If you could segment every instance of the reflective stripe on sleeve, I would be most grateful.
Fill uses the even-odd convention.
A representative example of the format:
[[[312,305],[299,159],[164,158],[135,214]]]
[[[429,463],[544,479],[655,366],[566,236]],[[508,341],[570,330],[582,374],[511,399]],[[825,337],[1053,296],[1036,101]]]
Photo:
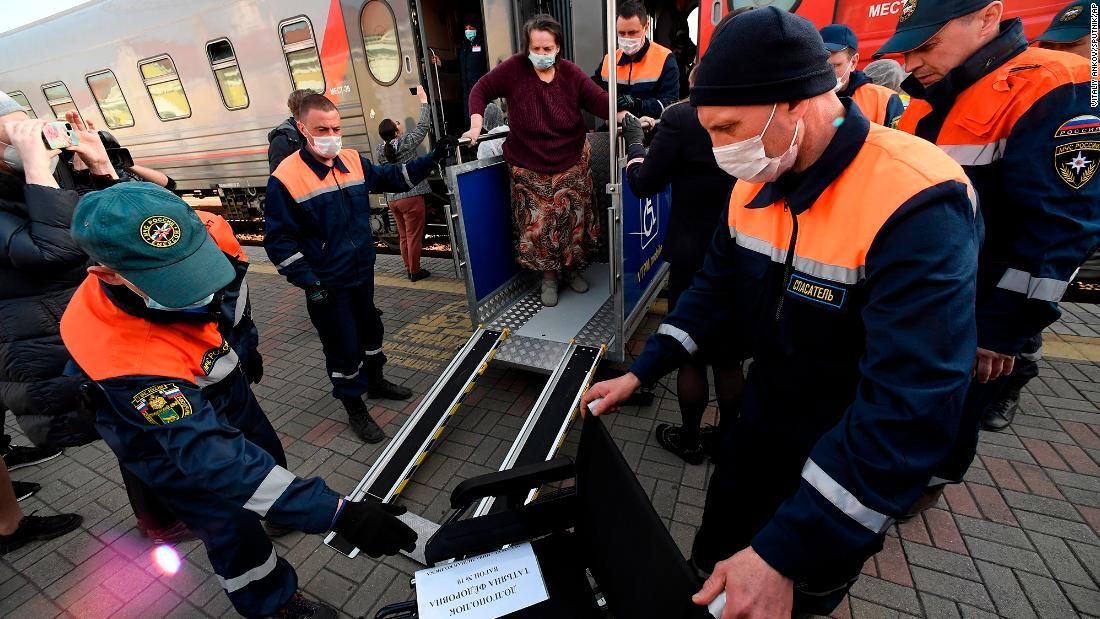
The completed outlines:
[[[256,581],[260,580],[270,574],[275,568],[277,564],[277,557],[274,548],[266,561],[262,564],[236,577],[230,578],[225,578],[219,575],[216,576],[227,593],[231,593],[241,589]]]
[[[282,269],[286,267],[300,259],[304,257],[301,252],[297,252],[278,264],[277,267],[278,269]]]
[[[1002,158],[1005,147],[1006,140],[1000,140],[992,143],[982,144],[940,145],[940,148],[960,165],[969,166],[988,165]]]
[[[656,333],[667,335],[674,338],[679,341],[686,351],[690,354],[695,354],[698,350],[698,346],[687,332],[679,328],[663,322],[658,328]]]
[[[1033,277],[1030,273],[1016,269],[1008,268],[996,286],[999,288],[1024,294],[1029,298],[1058,303],[1068,287],[1069,282],[1048,278]]]
[[[295,480],[297,476],[280,466],[275,466],[269,472],[254,493],[245,504],[244,508],[265,517],[274,504]]]
[[[236,304],[234,310],[233,326],[235,327],[239,325],[244,316],[248,301],[248,291],[247,278],[242,279]]]
[[[812,486],[825,498],[845,514],[872,532],[878,534],[882,533],[893,524],[893,519],[869,508],[864,505],[853,495],[831,477],[813,461],[808,459],[802,471],[802,478]]]
[[[368,356],[372,356],[383,353],[383,350],[380,346],[378,349],[365,351],[364,354]]]

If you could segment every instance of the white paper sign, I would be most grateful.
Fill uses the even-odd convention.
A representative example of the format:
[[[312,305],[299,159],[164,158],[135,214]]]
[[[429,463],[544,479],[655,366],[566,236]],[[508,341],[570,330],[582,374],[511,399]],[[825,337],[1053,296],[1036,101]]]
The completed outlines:
[[[548,594],[538,563],[530,543],[523,543],[509,548],[451,563],[417,571],[415,575],[416,581],[418,611],[420,619],[494,619],[547,600]]]

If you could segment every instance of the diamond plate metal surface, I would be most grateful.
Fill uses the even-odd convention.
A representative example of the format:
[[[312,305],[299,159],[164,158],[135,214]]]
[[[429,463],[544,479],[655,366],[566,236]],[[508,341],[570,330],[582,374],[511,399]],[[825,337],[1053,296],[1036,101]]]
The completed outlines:
[[[495,320],[491,324],[490,328],[496,330],[508,328],[514,333],[543,308],[539,288],[533,288],[524,296],[517,301]]]
[[[576,344],[581,345],[598,347],[602,344],[609,344],[615,335],[616,323],[614,313],[614,298],[609,298],[593,317],[581,330],[575,338]]]
[[[557,365],[568,348],[568,344],[533,338],[513,335],[503,342],[498,350],[494,360],[530,369],[551,372]]]
[[[524,270],[478,306],[478,312],[482,322],[502,326],[492,328],[501,328],[508,326],[514,329],[522,325],[534,312],[526,316],[523,321],[515,325],[505,324],[500,322],[504,317],[501,312],[512,311],[508,306],[525,295],[537,294],[538,274],[532,271]]]

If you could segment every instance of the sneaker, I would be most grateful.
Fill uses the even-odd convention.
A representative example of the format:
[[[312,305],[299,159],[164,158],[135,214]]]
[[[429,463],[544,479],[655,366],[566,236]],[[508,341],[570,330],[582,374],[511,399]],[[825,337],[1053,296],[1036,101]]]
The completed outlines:
[[[586,293],[589,289],[589,284],[582,276],[579,271],[570,269],[565,272],[563,277],[565,281],[572,290],[578,293]]]
[[[63,453],[63,449],[32,447],[12,445],[3,454],[3,459],[9,471],[15,470],[29,466],[42,463],[58,457]]]
[[[176,544],[197,539],[193,532],[181,521],[177,521],[165,527],[150,527],[146,525],[139,519],[137,523],[137,527],[140,533],[145,537],[149,539],[153,545]]]
[[[12,481],[13,488],[17,501],[21,501],[31,496],[41,490],[41,485],[31,482]]]
[[[544,306],[549,307],[553,307],[557,305],[558,301],[558,282],[553,279],[543,279],[541,286],[541,301]]]
[[[431,272],[427,270],[422,268],[415,273],[410,273],[409,278],[411,282],[416,282],[427,278],[431,276]]]
[[[336,609],[322,602],[306,599],[300,591],[296,591],[286,603],[273,615],[271,619],[336,619],[339,615]]]
[[[0,556],[13,551],[32,541],[46,541],[70,533],[79,527],[83,521],[82,516],[75,514],[62,514],[55,516],[40,517],[30,514],[21,520],[16,531],[9,535],[0,535]]]
[[[374,399],[407,400],[412,397],[412,391],[405,387],[391,382],[384,378],[371,381],[367,394],[369,398]]]
[[[1001,431],[1009,427],[1013,420],[1019,408],[1019,398],[1020,394],[1019,390],[1013,390],[1004,397],[990,405],[983,413],[981,420],[981,424],[983,429],[991,431]]]
[[[370,444],[375,444],[383,441],[386,437],[384,431],[379,427],[370,414],[365,408],[355,413],[349,413],[349,424],[354,433],[363,441]]]
[[[683,447],[680,443],[681,439],[680,436],[681,428],[665,424],[659,424],[656,429],[655,434],[658,443],[664,448],[682,459],[689,464],[694,465],[702,464],[706,457],[702,447],[697,441],[694,446],[688,447]]]

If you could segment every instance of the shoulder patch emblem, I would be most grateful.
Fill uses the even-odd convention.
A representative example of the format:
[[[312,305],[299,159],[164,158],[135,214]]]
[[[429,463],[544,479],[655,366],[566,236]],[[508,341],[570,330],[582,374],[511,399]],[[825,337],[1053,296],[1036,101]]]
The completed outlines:
[[[913,15],[917,7],[917,0],[904,0],[900,13],[899,19],[899,23],[903,23],[909,20]]]
[[[1054,139],[1068,137],[1095,134],[1100,134],[1100,117],[1086,114],[1074,117],[1066,121],[1054,132]]]
[[[1100,162],[1100,140],[1083,140],[1056,146],[1054,153],[1054,164],[1058,177],[1073,189],[1082,189],[1095,175]]]
[[[152,216],[144,220],[140,226],[140,235],[143,241],[156,248],[167,248],[177,243],[181,237],[180,228],[174,220],[166,216]]]
[[[1083,6],[1079,5],[1069,7],[1059,19],[1059,21],[1064,22],[1068,22],[1072,21],[1080,15],[1083,11]]]
[[[131,400],[132,405],[146,420],[151,425],[166,425],[192,414],[192,405],[175,383],[165,383],[146,388],[134,394]]]

